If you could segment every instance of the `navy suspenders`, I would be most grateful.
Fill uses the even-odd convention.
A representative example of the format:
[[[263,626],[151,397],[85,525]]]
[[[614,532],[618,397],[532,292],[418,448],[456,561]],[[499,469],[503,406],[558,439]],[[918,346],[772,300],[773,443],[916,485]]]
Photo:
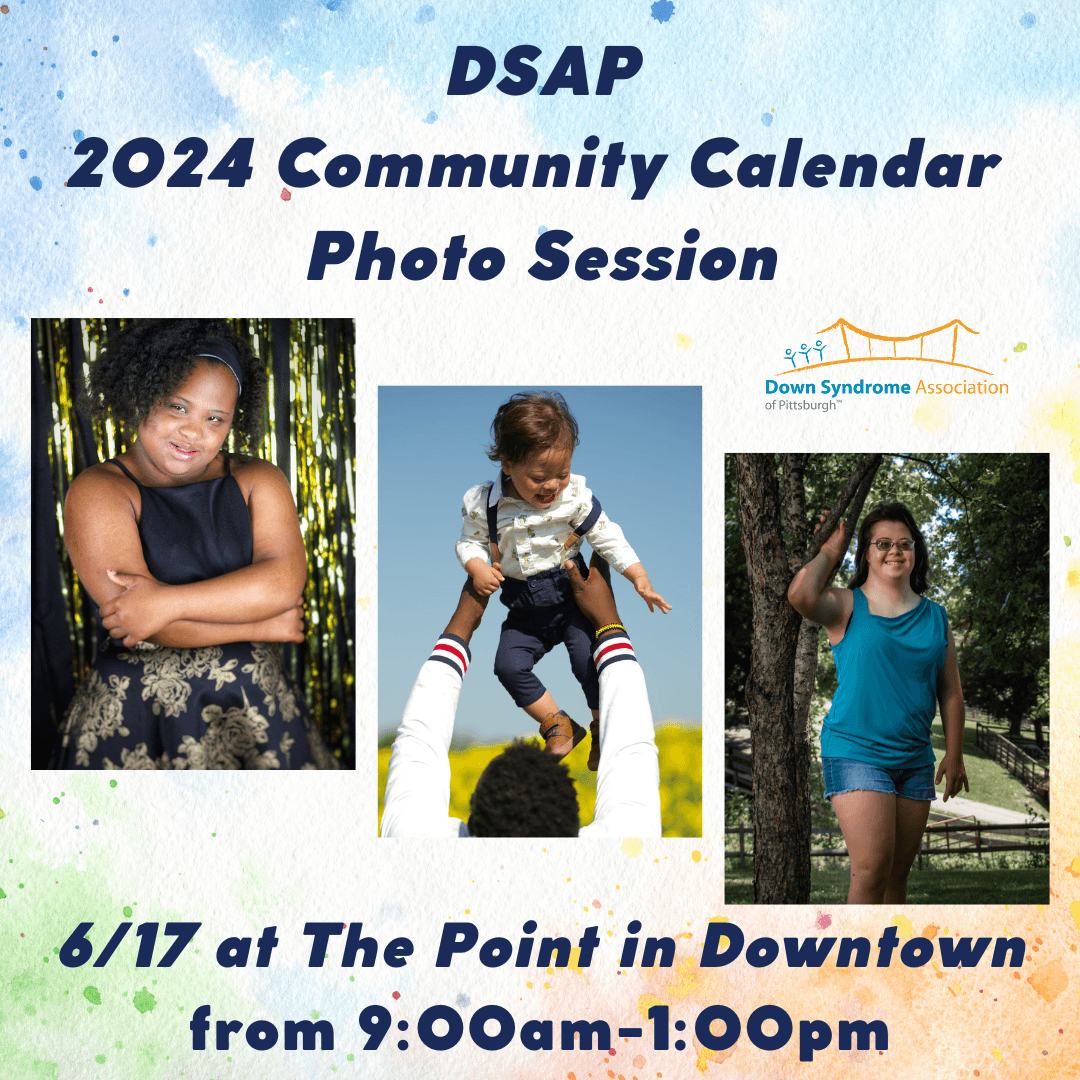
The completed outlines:
[[[499,539],[497,520],[498,498],[492,503],[490,489],[487,496],[487,519],[492,562],[500,562]],[[602,511],[601,505],[598,499],[593,495],[591,510],[583,521],[573,531],[573,535],[583,537],[594,526]]]

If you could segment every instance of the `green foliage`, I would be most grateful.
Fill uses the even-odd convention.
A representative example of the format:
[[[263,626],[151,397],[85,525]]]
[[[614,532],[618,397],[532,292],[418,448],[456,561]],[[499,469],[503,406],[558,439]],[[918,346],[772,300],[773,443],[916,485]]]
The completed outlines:
[[[968,456],[950,465],[949,477],[963,495],[963,511],[953,530],[956,561],[965,567],[965,612],[957,633],[961,673],[967,701],[1019,729],[1020,720],[1029,717],[1043,723],[1048,717],[1049,595],[1049,457],[1044,454],[989,454]]]

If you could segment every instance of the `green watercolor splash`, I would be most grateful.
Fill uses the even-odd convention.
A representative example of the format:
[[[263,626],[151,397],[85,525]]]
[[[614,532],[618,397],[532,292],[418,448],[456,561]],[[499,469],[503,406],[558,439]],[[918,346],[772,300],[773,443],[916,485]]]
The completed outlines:
[[[1066,547],[1070,547],[1072,542],[1071,537],[1065,535],[1064,542]]]
[[[86,999],[94,1005],[101,1005],[101,1000],[100,991],[95,987],[91,985],[84,988],[83,995]]]
[[[1028,346],[1025,342],[1019,342],[1013,349],[1014,353],[1020,353],[1026,350]]]
[[[132,915],[132,909],[129,905],[122,908],[125,918],[130,918]]]
[[[143,1014],[154,1009],[157,1003],[153,994],[144,986],[141,990],[133,995],[132,1003],[139,1012]]]

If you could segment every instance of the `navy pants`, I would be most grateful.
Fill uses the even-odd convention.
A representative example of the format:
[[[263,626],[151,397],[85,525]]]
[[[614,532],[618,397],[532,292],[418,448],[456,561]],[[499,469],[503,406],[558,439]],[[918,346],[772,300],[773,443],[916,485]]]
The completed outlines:
[[[507,578],[502,585],[502,601],[509,609],[509,615],[502,626],[495,661],[495,674],[519,707],[531,705],[543,696],[547,690],[533,672],[534,664],[561,642],[566,645],[573,674],[582,687],[589,709],[599,709],[599,685],[595,665],[592,658],[593,628],[574,603],[567,574],[559,568],[544,572],[524,581]],[[587,577],[588,571],[579,555],[576,560],[583,575]]]

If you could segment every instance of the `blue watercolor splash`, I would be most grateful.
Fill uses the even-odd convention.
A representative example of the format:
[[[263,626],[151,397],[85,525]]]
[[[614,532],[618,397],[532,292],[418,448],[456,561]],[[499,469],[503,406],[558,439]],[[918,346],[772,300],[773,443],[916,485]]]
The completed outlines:
[[[98,52],[95,48],[95,50],[91,50],[91,55],[92,57],[96,57],[98,56]]]
[[[671,19],[674,11],[674,3],[669,0],[657,0],[651,6],[650,10],[652,18],[661,23],[665,23]]]
[[[326,9],[332,12],[338,11],[342,5],[343,0],[324,0],[324,5]]]
[[[156,246],[157,240],[157,236],[154,234],[150,234],[147,242],[148,246],[152,247]]]
[[[82,141],[85,137],[84,132],[80,129],[75,129],[73,132],[73,137],[77,143]]]
[[[426,117],[424,117],[422,122],[427,124],[431,124],[435,123],[438,118],[438,114],[433,111],[429,111]]]
[[[20,159],[27,160],[28,152],[24,149],[19,149],[19,155]]]
[[[119,35],[113,35],[112,40],[115,43],[119,41],[120,40]]]
[[[541,235],[545,233],[549,229],[545,226],[541,225],[538,229],[538,234]]]
[[[64,91],[62,90],[58,90],[56,94],[57,98],[61,100],[64,98]]]
[[[123,291],[123,295],[126,297],[130,295],[130,289],[128,288],[124,288]]]
[[[32,188],[36,191],[40,191],[42,187],[42,183],[41,178],[35,175],[30,178],[30,184]]]
[[[435,19],[435,9],[430,5],[424,5],[418,9],[414,18],[414,22],[418,24],[423,24],[431,22]]]
[[[12,140],[9,138],[4,138],[3,144],[5,148],[12,146]]]
[[[1033,13],[1029,12],[1023,15],[1020,19],[1020,25],[1026,29],[1032,28],[1036,23],[1036,17]]]
[[[767,127],[771,126],[773,122],[773,117],[771,113],[763,113],[761,117],[761,122]]]

